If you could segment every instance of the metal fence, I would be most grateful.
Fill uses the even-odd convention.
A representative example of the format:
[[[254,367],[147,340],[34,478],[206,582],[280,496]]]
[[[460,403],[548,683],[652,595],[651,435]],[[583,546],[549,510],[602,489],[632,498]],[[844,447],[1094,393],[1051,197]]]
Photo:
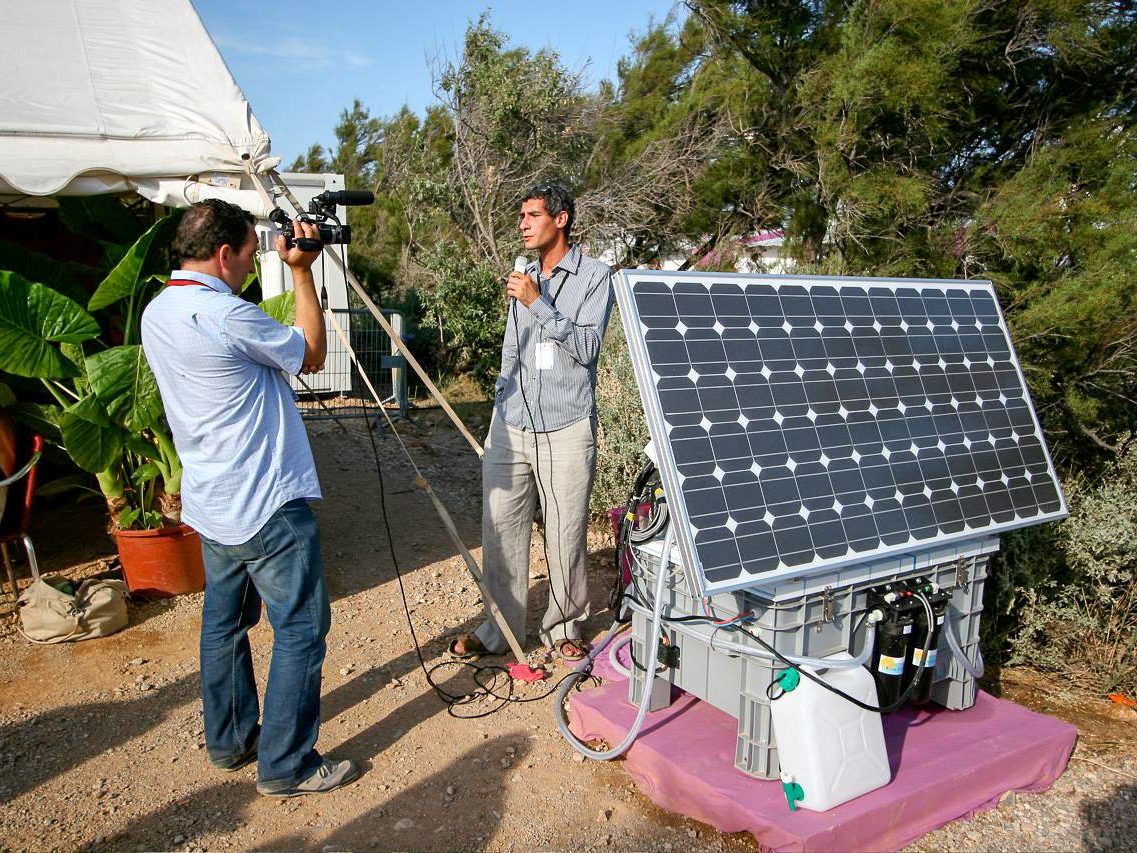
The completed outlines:
[[[297,404],[303,418],[309,420],[376,415],[374,400],[363,382],[339,336],[328,321],[327,336],[328,348],[324,369],[318,374],[290,379],[297,394]],[[407,372],[404,358],[393,351],[391,339],[366,308],[352,309],[330,309],[336,322],[350,342],[351,347],[383,403],[394,417],[405,417],[408,410]],[[403,330],[403,316],[399,311],[382,310],[394,332],[401,337]]]

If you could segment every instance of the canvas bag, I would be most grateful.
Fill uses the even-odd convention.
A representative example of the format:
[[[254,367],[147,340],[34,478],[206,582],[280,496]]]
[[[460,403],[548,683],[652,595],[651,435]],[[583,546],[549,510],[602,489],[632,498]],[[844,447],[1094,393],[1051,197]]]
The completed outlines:
[[[91,579],[83,581],[74,595],[59,589],[41,578],[37,578],[21,595],[18,602],[21,634],[31,642],[45,644],[82,640],[110,635],[124,628],[128,623],[126,598],[128,591],[123,581]]]

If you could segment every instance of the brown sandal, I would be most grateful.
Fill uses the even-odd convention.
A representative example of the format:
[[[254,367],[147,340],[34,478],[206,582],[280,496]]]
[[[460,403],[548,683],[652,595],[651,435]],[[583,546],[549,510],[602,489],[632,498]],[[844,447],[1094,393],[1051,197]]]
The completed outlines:
[[[460,635],[451,641],[448,647],[448,653],[453,657],[459,660],[473,660],[483,656],[492,654],[477,636],[471,633]],[[465,650],[460,652],[456,649],[460,642]]]
[[[553,647],[556,654],[563,660],[567,662],[577,662],[583,660],[587,655],[587,647],[581,640],[567,639],[562,639],[555,642]]]

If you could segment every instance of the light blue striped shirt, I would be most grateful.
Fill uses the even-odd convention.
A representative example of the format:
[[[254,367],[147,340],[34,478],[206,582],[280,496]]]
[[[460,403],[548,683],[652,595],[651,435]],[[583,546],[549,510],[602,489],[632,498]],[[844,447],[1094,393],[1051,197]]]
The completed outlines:
[[[306,345],[302,329],[280,325],[256,306],[236,296],[223,281],[206,274],[181,270],[171,273],[171,280],[191,280],[201,285],[168,287],[148,304],[142,318],[142,348],[156,377],[182,467],[182,520],[204,536],[227,546],[247,542],[280,506],[296,498],[315,499],[322,497],[307,435],[289,385],[281,371],[297,375],[302,365]]]
[[[574,243],[547,278],[541,275],[539,262],[531,262],[525,271],[539,283],[541,294],[529,307],[511,301],[503,344],[501,373],[495,385],[495,406],[511,427],[550,433],[596,415],[595,392],[597,361],[613,302],[611,271],[607,265],[586,255]],[[549,360],[547,369],[538,369],[538,348],[541,343],[552,344],[542,357]]]

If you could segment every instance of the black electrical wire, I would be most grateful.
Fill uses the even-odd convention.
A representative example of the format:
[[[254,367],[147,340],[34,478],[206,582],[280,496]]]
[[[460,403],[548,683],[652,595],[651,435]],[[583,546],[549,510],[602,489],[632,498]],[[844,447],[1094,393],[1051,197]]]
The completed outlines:
[[[548,576],[549,595],[557,607],[563,623],[567,620],[567,615],[563,606],[555,593],[548,547],[549,526],[548,522],[548,495],[551,490],[546,490],[540,474],[540,459],[539,440],[534,417],[524,387],[524,366],[522,357],[517,306],[517,299],[513,298],[510,305],[513,317],[517,358],[518,385],[534,439],[534,476],[541,494],[542,518],[542,545]],[[558,554],[562,572],[566,569],[563,563],[563,549],[558,529]],[[553,300],[554,304],[567,278],[567,272]],[[560,509],[554,493],[554,503],[559,521],[561,518]],[[548,439],[550,461],[552,457],[551,439]],[[577,645],[583,648],[581,641],[576,641]],[[553,467],[550,463],[550,475]]]
[[[669,514],[666,501],[666,497],[661,488],[654,490],[650,488],[651,479],[657,472],[657,466],[649,460],[644,466],[638,476],[633,489],[633,495],[628,507],[634,514],[629,523],[627,537],[629,541],[638,544],[655,538],[663,532],[669,521]],[[637,529],[634,519],[638,518],[638,507],[644,503],[650,503],[650,508],[645,527]],[[635,501],[635,506],[630,505]]]
[[[732,630],[741,632],[753,640],[788,668],[796,671],[833,693],[868,711],[885,714],[898,710],[911,696],[924,673],[925,667],[921,666],[916,675],[896,700],[887,706],[873,706],[858,699],[833,686],[789,660],[771,645],[739,624],[716,626],[716,630]],[[704,622],[714,624],[707,617],[692,615],[677,617],[663,615],[661,620],[665,623]],[[629,596],[634,603],[646,608],[645,600],[639,587],[636,573],[632,571],[633,594]],[[924,649],[927,654],[934,626],[934,614],[925,636]],[[867,616],[869,611],[865,610],[851,632],[854,636],[861,623]],[[767,695],[772,701],[780,697],[770,694],[775,683],[767,686]],[[931,606],[922,593],[916,592],[917,595],[930,611]],[[636,668],[640,671],[644,671],[643,667],[637,664]]]
[[[648,459],[636,479],[629,497],[624,507],[616,533],[613,588],[609,597],[609,606],[619,620],[626,586],[622,581],[624,555],[629,544],[644,542],[656,537],[666,528],[669,518],[664,497],[652,502],[653,509],[648,518],[648,526],[638,531],[634,528],[640,505],[656,496],[649,493],[648,485],[652,476],[656,471],[656,465]]]
[[[925,666],[921,666],[908,686],[893,703],[886,706],[874,706],[860,700],[829,684],[806,669],[793,663],[771,645],[738,624],[732,628],[748,636],[769,652],[788,668],[796,671],[827,690],[868,711],[883,714],[890,713],[900,708],[908,699],[924,675]],[[930,650],[930,644],[935,622],[934,615],[929,621],[924,644],[925,656]],[[931,604],[922,593],[915,593],[931,612]],[[769,696],[773,701],[780,697]]]
[[[444,661],[427,668],[411,615],[394,547],[385,500],[385,488],[378,451],[372,430],[367,430],[379,482],[380,510],[392,563],[396,576],[405,615],[419,664],[429,685],[446,706],[449,714],[460,719],[475,719],[490,716],[512,702],[522,703],[542,700],[552,694],[568,679],[578,679],[577,691],[586,680],[597,681],[591,674],[592,661],[582,670],[573,670],[554,683],[547,691],[537,696],[523,698],[514,695],[513,681],[506,667],[499,665],[481,665],[466,661]],[[795,670],[827,690],[868,711],[884,714],[895,711],[905,703],[924,675],[923,666],[895,702],[885,707],[872,706],[844,692],[790,661],[772,646],[739,624],[722,626],[722,630],[737,630],[754,640],[788,668]],[[434,681],[433,673],[443,668],[453,666],[474,668],[474,680],[480,689],[462,694],[451,694]],[[458,714],[454,709],[485,697],[492,697],[500,703],[488,710],[473,714]],[[499,673],[506,676],[508,691],[504,696],[494,689]],[[687,616],[683,617],[663,617],[666,622],[708,621],[705,617]],[[523,383],[520,374],[520,345],[515,301],[513,307],[519,359],[519,388]],[[928,651],[935,619],[929,618],[925,642],[925,655]],[[523,401],[534,429],[536,451],[535,422],[522,387]],[[564,617],[565,612],[553,592],[550,572],[550,594]],[[493,681],[488,685],[482,682],[483,672],[493,672]],[[929,611],[932,605],[919,591],[917,596]],[[535,475],[541,488],[538,453],[536,457]],[[642,599],[634,571],[632,577],[637,597]],[[547,567],[549,564],[546,534],[543,540]],[[362,398],[364,413],[368,418],[366,398]],[[361,371],[358,363],[353,360],[354,370]],[[346,262],[343,266],[346,287]]]
[[[585,672],[573,671],[560,678],[546,691],[536,696],[522,697],[514,694],[514,683],[506,667],[496,664],[480,664],[462,660],[443,661],[428,668],[417,635],[407,599],[403,578],[394,547],[385,497],[385,485],[378,450],[372,430],[367,430],[379,486],[380,514],[384,528],[390,557],[395,573],[406,620],[419,664],[430,687],[447,708],[448,715],[461,719],[474,719],[486,717],[499,711],[510,703],[523,703],[543,700],[554,693],[568,678],[579,678],[578,691],[586,679],[596,680],[591,674],[591,663]],[[473,679],[479,689],[460,694],[450,693],[435,681],[433,674],[446,667],[460,667],[473,669]],[[488,710],[467,714],[459,713],[456,709],[485,698],[495,698],[499,702]],[[508,690],[503,694],[497,690],[498,677],[504,675]],[[369,420],[367,397],[362,397],[362,404],[365,420]],[[362,377],[362,371],[357,361],[352,359],[353,369]],[[346,288],[346,261],[340,255]],[[326,287],[322,287],[321,301],[326,301]],[[332,418],[345,430],[344,424],[332,413]],[[486,684],[487,673],[493,676]]]

